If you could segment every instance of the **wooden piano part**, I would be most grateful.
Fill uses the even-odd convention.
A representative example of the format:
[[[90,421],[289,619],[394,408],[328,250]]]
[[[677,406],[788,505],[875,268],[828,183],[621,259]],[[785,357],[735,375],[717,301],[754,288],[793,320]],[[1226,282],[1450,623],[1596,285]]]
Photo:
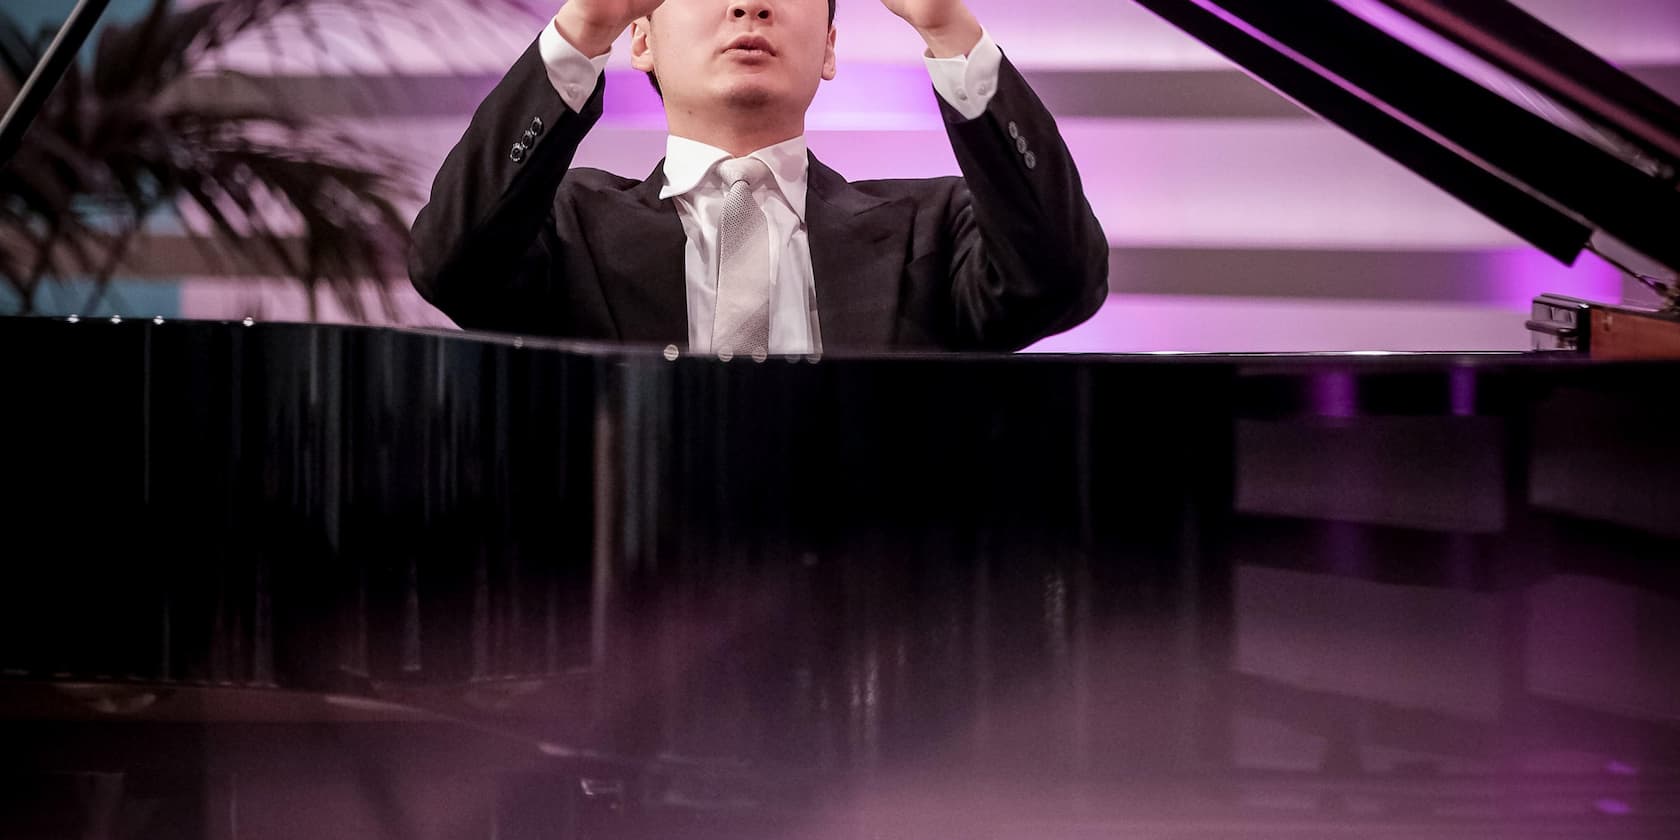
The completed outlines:
[[[1572,351],[1583,353],[1596,360],[1614,361],[1680,359],[1680,310],[1605,304],[1566,296],[1547,294],[1535,298],[1528,324],[1535,350]]]

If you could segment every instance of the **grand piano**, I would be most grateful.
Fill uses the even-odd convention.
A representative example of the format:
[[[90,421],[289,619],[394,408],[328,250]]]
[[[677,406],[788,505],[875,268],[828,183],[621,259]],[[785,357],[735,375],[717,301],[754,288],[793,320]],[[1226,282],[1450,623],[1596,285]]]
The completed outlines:
[[[1546,297],[1535,304],[1533,353],[1054,356],[843,355],[722,361],[660,347],[589,345],[525,336],[292,324],[72,318],[0,320],[6,530],[0,559],[0,837],[13,838],[714,838],[1675,837],[1680,829],[1680,377],[1663,310]],[[1297,101],[1387,153],[1563,261],[1591,247],[1659,285],[1680,260],[1676,107],[1506,3],[1140,1]]]

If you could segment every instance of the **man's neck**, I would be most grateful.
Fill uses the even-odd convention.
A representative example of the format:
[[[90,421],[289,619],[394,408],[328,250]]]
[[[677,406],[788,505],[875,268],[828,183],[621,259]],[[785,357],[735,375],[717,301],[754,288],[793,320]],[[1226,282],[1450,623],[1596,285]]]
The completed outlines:
[[[785,121],[772,121],[744,115],[727,119],[695,119],[686,114],[667,112],[669,134],[722,149],[737,158],[800,136],[804,133],[803,120]]]

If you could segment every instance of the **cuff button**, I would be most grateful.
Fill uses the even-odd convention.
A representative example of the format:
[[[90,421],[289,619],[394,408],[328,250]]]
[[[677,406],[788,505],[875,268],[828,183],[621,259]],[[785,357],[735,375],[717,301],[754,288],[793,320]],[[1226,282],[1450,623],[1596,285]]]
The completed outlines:
[[[1015,142],[1016,148],[1018,152],[1024,154],[1028,153],[1028,143],[1026,137],[1015,136]]]
[[[523,144],[515,144],[510,151],[509,156],[512,161],[516,163],[522,162],[525,156],[526,148]]]
[[[543,131],[545,127],[543,122],[540,117],[534,117],[531,121],[528,131],[534,136],[540,135]]]
[[[1029,170],[1035,168],[1036,164],[1036,158],[1035,154],[1029,151],[1024,154],[1024,161],[1025,165]]]
[[[1007,123],[1007,130],[1011,139],[1017,139],[1021,136],[1017,125],[1013,120]]]

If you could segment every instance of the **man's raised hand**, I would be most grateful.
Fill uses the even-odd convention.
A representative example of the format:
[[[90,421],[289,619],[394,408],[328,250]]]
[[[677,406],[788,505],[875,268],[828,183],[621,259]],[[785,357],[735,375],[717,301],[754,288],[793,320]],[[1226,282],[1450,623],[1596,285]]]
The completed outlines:
[[[606,53],[617,38],[633,21],[650,14],[662,4],[665,0],[568,0],[556,15],[553,24],[562,36],[584,55],[592,57]]]
[[[923,36],[933,57],[946,58],[967,54],[980,40],[982,33],[981,26],[963,0],[882,0],[883,6],[910,24]]]

